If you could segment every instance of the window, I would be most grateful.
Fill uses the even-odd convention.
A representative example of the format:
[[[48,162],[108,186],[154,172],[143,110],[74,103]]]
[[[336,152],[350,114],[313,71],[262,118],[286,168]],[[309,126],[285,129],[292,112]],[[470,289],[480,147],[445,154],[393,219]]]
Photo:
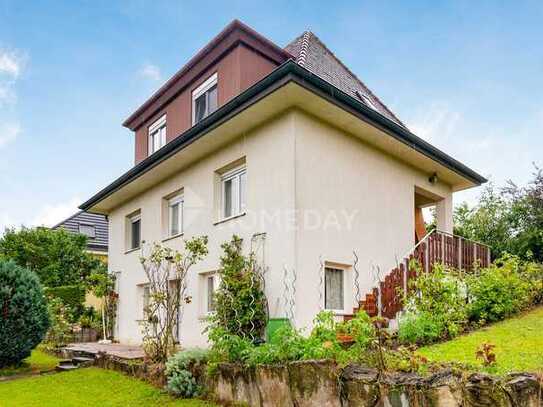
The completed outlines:
[[[141,215],[139,214],[129,217],[129,249],[136,249],[140,247],[141,241]]]
[[[144,320],[147,319],[148,309],[150,302],[150,287],[148,284],[143,286],[142,312],[143,318]]]
[[[246,204],[247,173],[245,166],[231,171],[221,176],[222,200],[221,198],[222,216],[223,218],[227,218],[241,214],[245,212]]]
[[[169,199],[168,200],[168,236],[170,237],[178,235],[183,233],[183,212],[184,200],[182,194],[179,194]]]
[[[374,110],[378,111],[377,107],[370,97],[362,92],[357,90],[356,93],[356,94],[366,105]]]
[[[164,115],[151,125],[148,130],[149,137],[148,144],[148,148],[149,156],[155,152],[166,144],[166,115]]]
[[[204,288],[205,292],[204,295],[205,301],[204,308],[206,313],[210,313],[214,312],[216,308],[216,304],[214,295],[219,285],[219,278],[217,274],[204,274]]]
[[[192,92],[192,124],[194,125],[215,111],[218,107],[217,96],[217,73],[215,73],[197,88]]]
[[[81,224],[79,224],[79,233],[84,235],[90,238],[95,238],[96,236],[95,230],[95,226],[91,225]]]
[[[330,310],[344,310],[344,270],[336,268],[326,267],[325,270],[325,309]]]

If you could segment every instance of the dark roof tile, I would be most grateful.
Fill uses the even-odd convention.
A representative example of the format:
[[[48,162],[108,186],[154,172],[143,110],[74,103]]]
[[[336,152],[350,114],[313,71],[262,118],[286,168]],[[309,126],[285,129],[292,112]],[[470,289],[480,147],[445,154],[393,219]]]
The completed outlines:
[[[406,128],[406,126],[395,116],[393,112],[384,105],[355,74],[350,71],[319,39],[315,34],[309,31],[305,31],[304,33],[295,39],[284,49],[294,56],[297,63],[346,93],[351,96],[360,100],[369,107],[375,110],[385,117]]]

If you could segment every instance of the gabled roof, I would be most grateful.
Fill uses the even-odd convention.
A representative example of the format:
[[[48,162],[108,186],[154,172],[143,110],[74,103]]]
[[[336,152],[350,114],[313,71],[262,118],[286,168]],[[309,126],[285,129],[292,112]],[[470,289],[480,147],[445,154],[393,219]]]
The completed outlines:
[[[76,234],[80,233],[79,228],[80,225],[94,226],[95,230],[95,238],[88,238],[87,247],[90,250],[107,252],[108,248],[108,221],[105,215],[80,211],[52,227],[52,229],[64,229],[69,232]]]
[[[386,107],[353,72],[337,58],[315,34],[309,31],[305,31],[304,33],[295,39],[284,49],[294,56],[296,63],[305,68],[349,95],[361,101],[367,106],[375,110],[389,119],[404,127],[406,127],[394,114],[391,110]]]

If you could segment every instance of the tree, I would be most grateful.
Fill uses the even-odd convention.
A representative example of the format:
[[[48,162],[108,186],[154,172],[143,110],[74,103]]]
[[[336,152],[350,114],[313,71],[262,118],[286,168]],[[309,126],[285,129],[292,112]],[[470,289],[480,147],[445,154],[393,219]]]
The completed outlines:
[[[191,267],[202,260],[207,254],[207,237],[203,236],[184,241],[185,251],[182,253],[155,243],[152,247],[150,253],[146,258],[142,256],[140,260],[149,284],[149,298],[144,310],[145,317],[141,323],[143,334],[143,348],[147,358],[154,363],[162,364],[176,352],[174,330],[179,322],[182,304],[190,302],[190,297],[186,295],[186,278]]]
[[[491,245],[493,257],[497,258],[507,252],[518,256],[522,259],[532,259],[543,263],[543,172],[536,166],[533,178],[526,186],[520,187],[510,181],[503,188],[496,188],[491,184],[484,190],[475,206],[471,208],[465,203],[454,209],[455,232],[465,237]]]
[[[64,230],[52,230],[44,227],[30,228],[23,228],[19,230],[11,229],[6,229],[4,236],[0,238],[0,258],[12,260],[19,265],[35,272],[44,286],[49,287],[55,287],[67,285],[83,284],[89,275],[94,271],[105,266],[98,259],[86,252],[87,237],[80,234],[71,234]]]
[[[49,326],[49,321],[46,303],[40,283],[35,273],[17,265],[13,261],[0,261],[0,368],[19,363],[25,358],[29,356],[31,352],[43,339]]]

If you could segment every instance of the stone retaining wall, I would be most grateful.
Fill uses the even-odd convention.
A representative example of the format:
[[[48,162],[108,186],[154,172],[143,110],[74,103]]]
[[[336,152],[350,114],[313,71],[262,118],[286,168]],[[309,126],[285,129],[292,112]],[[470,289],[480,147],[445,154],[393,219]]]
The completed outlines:
[[[380,376],[376,370],[353,365],[341,370],[334,362],[322,361],[292,362],[283,366],[263,366],[255,368],[248,368],[233,364],[220,365],[215,375],[200,377],[200,382],[206,386],[210,397],[222,403],[255,406],[321,406],[340,407],[344,406],[417,407],[504,406],[543,407],[542,395],[543,383],[534,375],[524,373],[511,375],[504,379],[482,374],[473,374],[466,376],[451,370],[444,370],[429,377],[424,378],[415,374],[399,373]]]

